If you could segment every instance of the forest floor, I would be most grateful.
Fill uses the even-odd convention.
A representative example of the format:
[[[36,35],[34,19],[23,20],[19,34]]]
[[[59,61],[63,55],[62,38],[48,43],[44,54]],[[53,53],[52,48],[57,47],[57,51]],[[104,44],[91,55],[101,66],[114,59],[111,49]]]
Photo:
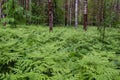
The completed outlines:
[[[120,31],[119,29],[111,28],[107,29],[105,33],[105,38],[102,42],[100,36],[100,32],[94,27],[89,27],[88,31],[83,31],[82,26],[76,30],[76,29],[69,27],[55,27],[53,32],[49,32],[48,30],[49,28],[44,27],[40,26],[34,27],[36,26],[22,26],[24,27],[12,28],[0,27],[0,80],[120,80]]]

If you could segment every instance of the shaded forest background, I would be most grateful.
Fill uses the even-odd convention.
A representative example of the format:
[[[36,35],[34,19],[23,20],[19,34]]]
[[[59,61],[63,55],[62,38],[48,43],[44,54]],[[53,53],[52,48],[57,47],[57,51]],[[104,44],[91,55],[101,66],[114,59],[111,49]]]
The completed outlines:
[[[120,13],[120,0],[85,0],[1,0],[0,3],[0,19],[1,23],[6,24],[10,24],[14,25],[21,24],[28,24],[45,25],[49,25],[49,18],[50,14],[49,13],[50,7],[51,7],[53,15],[53,25],[66,25],[64,26],[71,25],[69,26],[73,25],[74,26],[76,21],[75,20],[76,11],[75,13],[76,5],[77,4],[77,22],[80,26],[81,25],[84,23],[84,13],[85,1],[87,1],[87,17],[88,15],[87,23],[88,25],[99,26],[104,22],[108,25],[106,26],[115,26],[120,23],[120,17],[119,19]],[[51,1],[51,3],[48,2]],[[77,3],[75,2],[77,1]],[[52,5],[49,5],[50,4]]]

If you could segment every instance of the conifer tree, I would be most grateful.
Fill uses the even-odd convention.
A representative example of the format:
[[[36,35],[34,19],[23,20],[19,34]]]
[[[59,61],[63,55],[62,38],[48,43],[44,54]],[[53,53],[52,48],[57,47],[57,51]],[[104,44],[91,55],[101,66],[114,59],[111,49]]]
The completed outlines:
[[[85,32],[87,29],[87,15],[88,17],[87,13],[88,15],[87,10],[88,4],[88,0],[84,0],[84,28]]]
[[[49,30],[52,31],[53,29],[53,4],[52,0],[48,0],[49,7],[48,5],[49,11],[49,28],[50,26]]]
[[[65,26],[68,26],[68,0],[65,0]]]
[[[75,28],[78,27],[78,0],[75,0]]]

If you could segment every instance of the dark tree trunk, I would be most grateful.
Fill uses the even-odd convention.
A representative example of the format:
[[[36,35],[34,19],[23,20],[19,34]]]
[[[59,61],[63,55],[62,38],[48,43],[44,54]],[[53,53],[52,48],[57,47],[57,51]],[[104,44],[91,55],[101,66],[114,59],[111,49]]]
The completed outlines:
[[[48,0],[49,7],[48,5],[49,9],[49,30],[52,31],[53,29],[53,4],[52,0]]]
[[[115,19],[117,23],[119,19],[118,15],[119,17],[119,0],[116,0],[115,8],[116,12],[115,11],[116,15],[116,19]]]
[[[72,17],[72,1],[70,0],[69,11],[69,24],[71,27]]]
[[[26,12],[29,11],[29,0],[26,0]]]
[[[29,0],[26,0],[25,8],[26,10],[26,24],[29,24],[29,18],[27,14],[28,14],[29,10]]]
[[[31,4],[32,6],[32,0],[29,0],[29,9],[30,15],[29,20],[29,24],[31,24],[31,19],[32,13],[32,9]]]
[[[87,0],[84,0],[84,29],[86,32],[87,28],[87,13],[88,15],[87,10],[88,4]]]
[[[2,7],[1,0],[0,3],[0,19],[1,19]]]
[[[12,0],[12,5],[13,11],[15,8],[15,2],[16,1]],[[16,27],[16,21],[13,22],[14,27]],[[15,20],[15,12],[13,15],[13,16]]]
[[[18,0],[18,4],[21,5],[21,0]]]
[[[103,18],[104,13],[104,9],[103,11],[104,7],[104,1],[101,1],[100,4],[100,12],[99,10],[100,14],[100,17],[99,15],[100,21],[100,23],[104,21],[103,20],[104,16]]]
[[[68,0],[65,0],[65,26],[68,26]]]

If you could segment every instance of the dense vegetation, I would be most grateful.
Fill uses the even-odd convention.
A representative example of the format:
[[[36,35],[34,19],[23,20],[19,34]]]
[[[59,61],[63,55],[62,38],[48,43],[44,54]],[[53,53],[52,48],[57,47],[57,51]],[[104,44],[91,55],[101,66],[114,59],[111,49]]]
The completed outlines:
[[[23,24],[32,24],[39,25],[43,24],[49,26],[47,25],[52,24],[51,27],[55,26],[56,25],[66,25],[72,26],[70,25],[77,27],[79,23],[81,25],[85,24],[83,23],[87,23],[86,25],[103,26],[103,24],[106,24],[108,28],[108,26],[117,27],[117,24],[120,24],[120,17],[119,19],[120,13],[120,0],[82,0],[36,0],[0,0],[0,23],[5,25],[8,24],[12,25],[12,27],[16,27],[16,25]]]
[[[0,80],[120,80],[120,0],[0,0]]]
[[[86,33],[81,27],[76,30],[72,28],[68,27],[64,28],[58,27],[55,28],[53,32],[49,33],[46,27],[25,26],[21,27],[20,26],[17,28],[0,27],[0,80],[120,80],[120,31],[117,27],[117,29],[113,28],[107,28],[106,31],[105,39],[101,41],[100,34],[99,36],[100,32],[94,27],[89,27],[89,29]]]

